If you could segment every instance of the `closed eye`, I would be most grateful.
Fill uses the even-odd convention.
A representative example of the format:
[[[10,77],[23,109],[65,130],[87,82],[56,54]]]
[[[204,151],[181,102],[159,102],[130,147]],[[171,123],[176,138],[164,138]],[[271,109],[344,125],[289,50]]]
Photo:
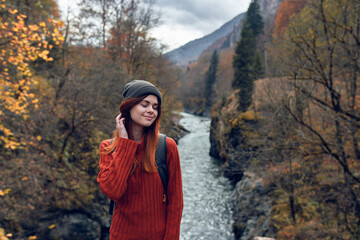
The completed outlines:
[[[141,102],[141,106],[145,107],[146,108],[147,107],[152,103],[148,102],[150,101],[144,100]],[[152,105],[153,110],[158,110],[158,106],[160,106],[156,103]]]

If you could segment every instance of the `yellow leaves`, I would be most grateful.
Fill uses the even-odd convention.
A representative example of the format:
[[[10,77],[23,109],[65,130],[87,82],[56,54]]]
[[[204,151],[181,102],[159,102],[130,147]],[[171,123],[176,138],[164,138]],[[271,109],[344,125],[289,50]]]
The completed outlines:
[[[0,67],[0,100],[0,106],[26,120],[29,116],[28,112],[29,106],[38,107],[38,100],[34,94],[30,93],[30,88],[39,85],[37,81],[33,79],[33,75],[30,63],[40,58],[46,61],[53,61],[53,57],[49,57],[50,51],[54,47],[47,41],[53,40],[56,44],[60,45],[64,39],[57,28],[62,26],[63,22],[49,19],[48,24],[42,21],[38,25],[34,24],[25,26],[24,20],[26,16],[19,13],[17,9],[7,9],[4,3],[2,7],[12,15],[8,19],[0,18],[0,39],[9,39],[0,48],[0,61],[2,64]],[[9,129],[1,125],[0,128],[5,134],[0,136],[0,143],[8,149],[17,149],[19,145]]]
[[[314,30],[311,28],[310,27],[309,32],[310,36],[312,40],[315,40],[316,37],[315,36]]]
[[[35,207],[33,205],[29,204],[26,206],[28,206],[30,210],[35,210]]]
[[[3,191],[0,189],[0,196],[5,196],[3,195],[9,194],[9,192],[13,189],[8,188]]]
[[[8,59],[8,61],[9,63],[14,65],[17,66],[18,65],[18,61],[17,60],[14,56],[10,56]],[[7,72],[7,67],[6,70]]]
[[[12,134],[10,130],[5,128],[3,129],[1,129],[6,136],[8,136]]]
[[[48,229],[52,229],[56,227],[56,226],[57,225],[53,224],[49,226]]]
[[[23,19],[25,15],[19,15],[15,18],[17,18],[21,24],[24,24]],[[25,31],[28,29],[24,28]]]
[[[51,56],[49,59],[48,54],[51,53],[47,50],[43,50],[42,52],[38,54],[38,56],[47,61],[52,61],[53,59]]]
[[[248,112],[240,113],[238,117],[240,119],[249,120],[247,121],[254,120],[256,119],[256,115],[254,111],[246,111]]]
[[[49,51],[48,50],[44,50],[44,51],[37,55],[40,57],[44,59],[46,59],[48,54],[49,54]]]
[[[237,118],[236,118],[231,121],[232,125],[232,126],[236,126],[242,123],[242,121],[252,121],[257,119],[260,117],[257,117],[254,111],[245,111],[247,112],[243,112],[239,114]]]
[[[61,34],[58,38],[59,40],[59,41],[63,42],[65,39]]]
[[[12,234],[11,233],[5,234],[5,230],[2,228],[0,228],[0,240],[9,240],[8,237],[12,237]]]
[[[22,181],[27,181],[29,178],[26,176],[22,178]]]
[[[10,14],[14,15],[14,14],[18,13],[18,10],[16,9],[12,9],[14,10],[10,9],[8,10]]]
[[[33,32],[37,32],[39,29],[40,28],[36,25],[30,25],[29,28],[29,30]],[[35,33],[36,35],[38,34],[36,33]]]
[[[27,239],[32,240],[36,240],[38,238],[35,236],[31,236]]]
[[[41,141],[42,139],[42,137],[40,135],[36,137],[37,141]]]
[[[17,149],[20,145],[19,143],[11,140],[9,141],[5,144],[5,148],[7,148],[13,150]]]

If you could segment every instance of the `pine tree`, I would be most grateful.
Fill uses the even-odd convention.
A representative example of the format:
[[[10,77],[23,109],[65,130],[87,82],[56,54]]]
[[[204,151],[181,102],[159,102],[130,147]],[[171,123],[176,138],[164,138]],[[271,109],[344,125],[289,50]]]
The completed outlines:
[[[256,0],[253,0],[250,4],[246,14],[246,22],[251,29],[252,29],[254,36],[255,37],[256,37],[260,34],[263,33],[263,29],[264,25],[263,19],[260,13],[260,7]]]
[[[213,86],[216,80],[216,76],[218,63],[218,54],[216,50],[215,50],[212,55],[209,67],[205,77],[205,107],[206,111],[209,111],[212,105],[212,100]]]
[[[234,77],[232,84],[233,90],[239,89],[238,95],[239,107],[239,111],[245,112],[252,103],[252,96],[254,85],[254,80],[261,76],[262,70],[261,58],[256,49],[256,42],[257,36],[263,32],[263,22],[262,17],[260,14],[260,8],[256,0],[255,0],[250,3],[243,26],[241,33],[241,37],[235,49],[235,54],[233,59]]]

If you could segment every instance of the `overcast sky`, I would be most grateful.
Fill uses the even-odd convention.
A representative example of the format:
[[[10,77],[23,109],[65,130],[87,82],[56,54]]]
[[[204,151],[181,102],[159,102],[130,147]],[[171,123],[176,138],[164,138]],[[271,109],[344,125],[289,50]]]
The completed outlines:
[[[237,15],[247,10],[251,0],[156,0],[155,7],[161,14],[159,26],[151,31],[152,35],[162,43],[168,46],[168,51],[179,47],[194,39],[200,38],[214,31]],[[76,0],[58,0],[59,6],[61,11],[65,12],[69,6],[71,11],[76,8]]]

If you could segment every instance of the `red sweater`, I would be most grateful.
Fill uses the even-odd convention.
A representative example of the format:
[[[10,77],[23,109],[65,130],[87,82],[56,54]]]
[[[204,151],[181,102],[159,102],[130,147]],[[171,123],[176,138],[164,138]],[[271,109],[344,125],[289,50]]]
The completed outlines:
[[[100,171],[97,178],[101,191],[116,203],[110,230],[110,240],[174,240],[179,239],[181,217],[182,217],[183,202],[182,181],[179,155],[176,143],[170,138],[166,138],[167,150],[167,164],[169,175],[169,180],[167,192],[168,198],[168,206],[163,201],[163,195],[164,191],[160,176],[157,172],[153,173],[146,173],[141,166],[141,162],[143,154],[143,143],[138,143],[132,140],[121,138],[114,152],[109,154],[100,154]],[[105,147],[110,145],[110,140],[104,140],[100,146],[100,153],[103,152]],[[130,173],[135,158],[140,162],[132,176]]]

